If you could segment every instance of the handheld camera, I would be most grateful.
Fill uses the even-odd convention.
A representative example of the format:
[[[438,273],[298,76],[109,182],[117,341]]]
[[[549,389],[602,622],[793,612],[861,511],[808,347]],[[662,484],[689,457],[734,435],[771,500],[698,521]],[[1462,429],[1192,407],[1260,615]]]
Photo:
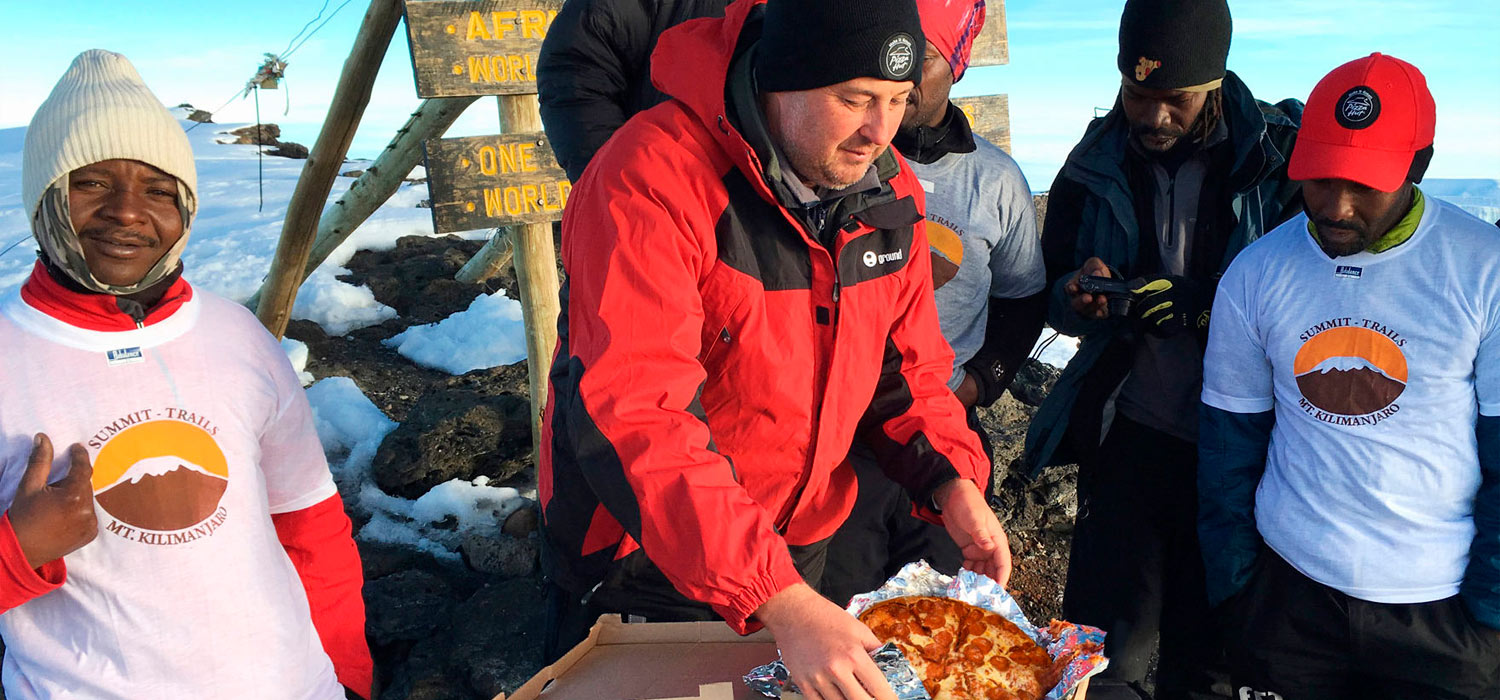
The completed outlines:
[[[1123,317],[1128,316],[1135,301],[1135,294],[1132,290],[1130,284],[1123,280],[1110,277],[1086,275],[1079,278],[1078,284],[1081,291],[1093,295],[1102,295],[1107,298],[1109,314],[1113,317]]]

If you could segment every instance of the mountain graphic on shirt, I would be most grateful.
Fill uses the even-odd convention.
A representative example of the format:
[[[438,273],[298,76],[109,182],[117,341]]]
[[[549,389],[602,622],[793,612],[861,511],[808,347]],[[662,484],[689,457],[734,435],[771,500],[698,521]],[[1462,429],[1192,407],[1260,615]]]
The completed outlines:
[[[112,515],[139,528],[150,530],[167,531],[189,528],[208,518],[216,509],[228,485],[228,480],[211,473],[205,468],[174,456],[145,458],[131,466],[116,483],[96,494],[97,501]]]
[[[171,531],[191,528],[213,516],[227,490],[230,478],[228,462],[213,433],[191,422],[167,419],[133,422],[106,440],[94,459],[93,485],[97,502],[110,516],[138,530]]]
[[[1365,415],[1379,411],[1394,403],[1406,388],[1408,368],[1405,357],[1398,345],[1386,336],[1354,325],[1329,329],[1310,338],[1298,352],[1295,362],[1295,377],[1298,388],[1304,399],[1325,412],[1352,416]]]

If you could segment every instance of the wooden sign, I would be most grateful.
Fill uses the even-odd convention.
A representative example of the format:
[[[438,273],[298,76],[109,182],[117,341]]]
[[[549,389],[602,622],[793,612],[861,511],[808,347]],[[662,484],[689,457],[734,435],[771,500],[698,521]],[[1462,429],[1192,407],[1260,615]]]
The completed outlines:
[[[543,223],[560,220],[572,186],[563,170],[557,163],[550,144],[543,134],[509,134],[475,137],[431,139],[425,142],[427,167],[435,233],[446,233],[529,223]]]
[[[1006,14],[1004,0],[987,0],[985,23],[971,50],[970,67],[1008,65],[1008,48]]]
[[[960,108],[968,118],[973,132],[989,141],[1008,153],[1011,151],[1011,142],[1008,109],[1008,95],[994,95],[960,98],[953,98],[952,102]]]
[[[407,0],[405,5],[407,26],[418,95],[423,98],[486,95],[532,94],[536,92],[536,63],[542,40],[561,6],[563,0]]]

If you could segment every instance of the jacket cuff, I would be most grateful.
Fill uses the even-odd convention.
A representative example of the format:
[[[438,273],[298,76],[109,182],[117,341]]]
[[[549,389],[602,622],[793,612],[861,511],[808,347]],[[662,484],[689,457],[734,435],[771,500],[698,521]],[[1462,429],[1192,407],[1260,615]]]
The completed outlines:
[[[0,613],[9,610],[61,587],[66,579],[66,569],[63,559],[59,558],[33,569],[28,563],[17,538],[7,512],[0,516]]]
[[[755,612],[773,596],[794,585],[805,582],[801,575],[796,569],[789,554],[779,553],[769,570],[761,573],[752,583],[730,599],[724,607],[714,606],[716,610],[737,634],[748,635],[762,628],[764,624],[753,618]]]

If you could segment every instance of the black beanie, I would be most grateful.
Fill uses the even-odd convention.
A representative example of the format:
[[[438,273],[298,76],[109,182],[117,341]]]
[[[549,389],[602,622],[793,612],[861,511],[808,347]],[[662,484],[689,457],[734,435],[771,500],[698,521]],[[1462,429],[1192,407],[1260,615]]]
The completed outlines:
[[[762,92],[800,91],[823,87],[862,77],[919,83],[925,44],[915,0],[769,0],[766,6],[762,35],[756,50],[755,69],[758,89]]]
[[[1225,76],[1231,37],[1231,18],[1226,0],[1127,0],[1120,22],[1118,66],[1127,83],[1149,88],[1176,90],[1215,87]]]

